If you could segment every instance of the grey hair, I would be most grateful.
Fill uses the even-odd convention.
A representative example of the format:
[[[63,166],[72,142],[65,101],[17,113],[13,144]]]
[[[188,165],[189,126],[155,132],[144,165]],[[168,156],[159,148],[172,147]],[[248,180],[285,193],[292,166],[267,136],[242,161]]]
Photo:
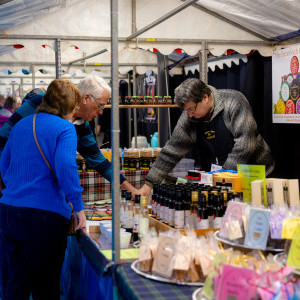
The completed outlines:
[[[105,80],[101,77],[92,75],[88,75],[83,79],[79,82],[78,87],[80,90],[82,95],[86,94],[90,94],[93,98],[97,99],[102,97],[103,94],[106,90],[110,96],[111,92],[111,88],[110,87]]]
[[[202,81],[198,79],[194,78],[189,78],[180,84],[175,90],[175,101],[179,108],[183,108],[186,103],[190,101],[192,101],[195,103],[201,102],[206,94],[209,96],[211,92],[210,88]]]

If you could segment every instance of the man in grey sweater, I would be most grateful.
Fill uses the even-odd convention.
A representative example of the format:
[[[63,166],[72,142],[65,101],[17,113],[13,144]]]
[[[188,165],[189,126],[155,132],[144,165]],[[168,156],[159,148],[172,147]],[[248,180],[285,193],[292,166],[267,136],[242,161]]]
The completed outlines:
[[[152,167],[147,176],[145,185],[141,188],[140,193],[149,197],[153,183],[160,183],[164,178],[187,153],[194,147],[198,147],[200,154],[200,160],[201,170],[210,171],[211,163],[220,165],[225,169],[237,169],[237,164],[253,164],[266,166],[266,175],[270,174],[273,170],[275,164],[269,147],[258,131],[256,122],[253,116],[251,108],[247,100],[243,94],[234,90],[218,90],[211,86],[209,86],[200,80],[193,78],[185,80],[175,91],[175,100],[177,104],[184,111],[181,115],[170,139],[163,148]]]

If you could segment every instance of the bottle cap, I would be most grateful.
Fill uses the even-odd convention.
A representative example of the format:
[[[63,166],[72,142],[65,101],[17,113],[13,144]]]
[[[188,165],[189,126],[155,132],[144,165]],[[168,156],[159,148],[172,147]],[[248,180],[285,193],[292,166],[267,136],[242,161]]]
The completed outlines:
[[[141,200],[141,206],[146,207],[147,205],[147,200],[148,200],[146,196],[142,196],[140,202]]]

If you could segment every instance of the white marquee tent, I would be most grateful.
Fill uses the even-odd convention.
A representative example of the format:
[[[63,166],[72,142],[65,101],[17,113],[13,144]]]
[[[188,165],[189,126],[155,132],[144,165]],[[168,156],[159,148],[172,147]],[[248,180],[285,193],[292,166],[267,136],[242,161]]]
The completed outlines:
[[[300,0],[285,1],[259,0],[250,1],[246,0],[189,0],[185,1],[181,0],[118,0],[118,22],[119,74],[126,74],[135,64],[137,73],[143,73],[150,68],[156,70],[157,60],[153,50],[168,55],[178,48],[191,55],[196,55],[202,48],[202,53],[209,51],[214,56],[223,55],[227,49],[233,49],[242,54],[246,54],[255,49],[265,56],[270,56],[275,48],[281,47],[283,40],[299,36],[299,28]],[[61,76],[64,72],[66,77],[74,78],[82,70],[89,73],[93,70],[100,71],[102,76],[110,78],[111,52],[110,0],[55,0],[50,1],[36,0],[4,0],[0,6],[0,69],[12,71],[11,77],[16,77],[16,72],[22,69],[35,73],[40,70],[53,76],[57,67],[57,52],[61,66]],[[103,52],[84,61],[73,62],[85,56],[90,56],[98,52]],[[38,81],[49,82],[45,79],[39,79],[43,76],[38,72],[35,76]],[[0,83],[6,83],[10,80],[2,78]],[[30,82],[26,79],[32,76],[25,76],[23,83]]]

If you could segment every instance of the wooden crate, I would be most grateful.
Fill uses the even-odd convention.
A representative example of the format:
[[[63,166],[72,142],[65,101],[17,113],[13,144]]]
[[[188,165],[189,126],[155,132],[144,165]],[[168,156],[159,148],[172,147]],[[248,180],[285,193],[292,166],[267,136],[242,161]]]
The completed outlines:
[[[158,233],[160,231],[179,230],[182,234],[186,235],[186,230],[182,229],[176,229],[154,218],[149,216],[149,226],[151,227],[155,227]],[[214,232],[220,230],[217,228],[211,228],[209,229],[194,229],[196,233],[197,236],[204,236],[208,233],[206,232],[212,231]]]

